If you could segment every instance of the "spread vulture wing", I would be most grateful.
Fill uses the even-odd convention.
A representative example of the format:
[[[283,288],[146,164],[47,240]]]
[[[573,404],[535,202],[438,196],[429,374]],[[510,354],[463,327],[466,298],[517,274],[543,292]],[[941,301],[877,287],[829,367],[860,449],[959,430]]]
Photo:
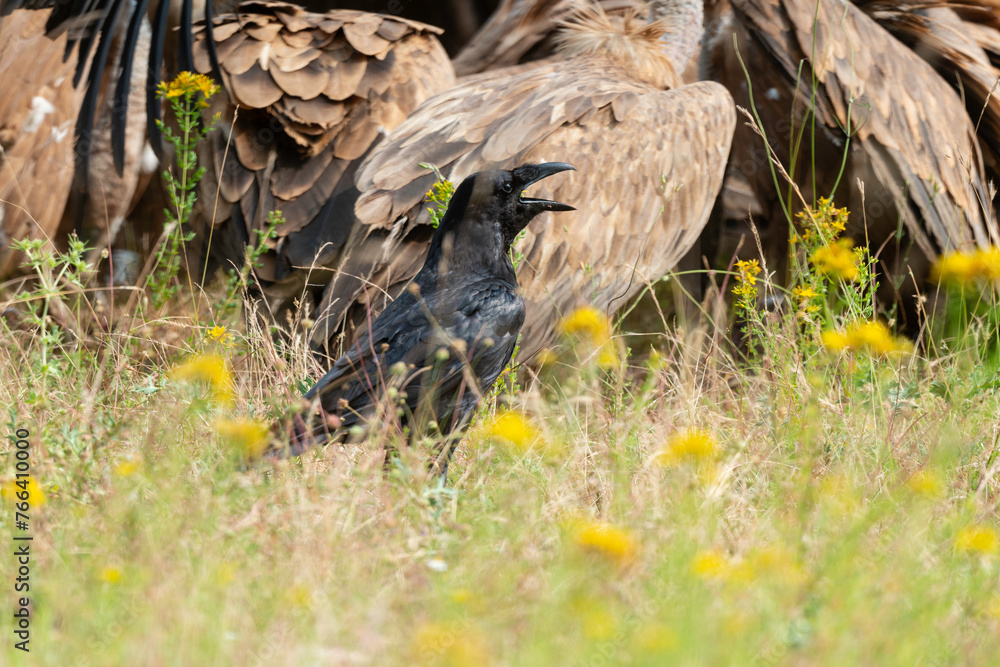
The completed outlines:
[[[225,92],[215,104],[222,120],[202,158],[208,170],[201,186],[201,208],[194,227],[205,244],[211,235],[212,253],[218,261],[242,264],[244,243],[257,240],[252,230],[262,228],[268,212],[279,209],[287,220],[278,229],[258,276],[267,286],[286,278],[293,267],[308,266],[325,243],[334,251],[347,235],[338,229],[337,195],[352,187],[353,162],[364,155],[381,134],[401,123],[423,100],[454,82],[451,64],[435,36],[439,29],[402,18],[345,10],[311,13],[284,2],[242,3],[237,14],[220,15],[209,25],[195,27],[194,64],[201,73],[212,71],[211,48],[214,43]],[[271,293],[298,297],[308,272],[297,272]]]
[[[528,309],[521,344],[522,359],[549,343],[558,314],[588,303],[604,310],[620,306],[643,287],[645,280],[659,278],[675,264],[701,232],[720,188],[735,120],[732,99],[722,87],[709,82],[664,91],[678,82],[673,71],[658,74],[658,86],[637,78],[641,63],[629,71],[595,55],[577,57],[475,76],[428,101],[388,137],[361,166],[356,177],[358,223],[335,278],[327,288],[313,335],[313,345],[336,351],[335,335],[346,325],[348,331],[365,320],[368,309],[381,310],[386,294],[394,295],[418,269],[432,231],[422,199],[436,178],[418,163],[433,163],[453,182],[486,168],[507,168],[524,162],[567,161],[577,167],[555,191],[540,185],[540,194],[575,206],[579,210],[556,223],[550,213],[540,216],[517,247],[525,254],[519,277]]]

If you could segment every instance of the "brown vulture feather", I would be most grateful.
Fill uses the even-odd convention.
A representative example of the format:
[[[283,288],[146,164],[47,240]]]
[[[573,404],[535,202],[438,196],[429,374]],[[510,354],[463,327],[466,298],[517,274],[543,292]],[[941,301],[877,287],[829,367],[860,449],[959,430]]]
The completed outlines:
[[[540,185],[538,195],[572,204],[579,210],[557,221],[548,213],[540,217],[517,247],[525,256],[518,273],[528,310],[522,334],[521,359],[526,359],[552,340],[557,317],[587,303],[607,311],[623,305],[647,283],[668,272],[700,235],[720,188],[735,121],[732,99],[722,87],[711,82],[682,86],[664,51],[663,31],[673,28],[669,21],[650,25],[633,17],[608,17],[599,11],[586,10],[564,39],[564,51],[556,59],[473,76],[424,103],[367,158],[356,174],[358,221],[328,285],[312,335],[313,345],[336,357],[341,331],[347,334],[395,295],[420,267],[432,232],[423,198],[436,178],[418,163],[433,163],[454,183],[483,168],[508,168],[525,162],[567,161],[579,170]],[[685,4],[700,18],[700,1]],[[690,31],[690,16],[682,24]]]
[[[10,248],[10,241],[28,238],[46,238],[56,241],[60,235],[59,228],[73,176],[73,129],[83,92],[73,88],[72,79],[76,64],[76,53],[63,63],[66,36],[53,41],[44,34],[49,11],[17,10],[0,22],[0,84],[5,92],[0,98],[0,243],[0,276],[9,275],[22,262],[21,254]]]
[[[192,222],[201,244],[199,262],[206,254],[204,245],[212,242],[211,253],[218,262],[242,265],[244,243],[255,238],[252,230],[263,228],[268,212],[279,209],[286,218],[257,272],[275,316],[301,294],[310,274],[292,268],[311,264],[321,247],[334,253],[346,238],[352,216],[338,215],[338,198],[353,188],[354,165],[384,133],[398,125],[429,96],[453,84],[454,75],[446,54],[436,39],[437,28],[401,18],[349,10],[310,13],[285,2],[250,2],[241,4],[236,12],[215,17],[213,28],[226,95],[217,96],[213,110],[221,113],[220,127],[202,149],[201,161],[208,169],[200,187],[199,207]],[[207,26],[195,28],[195,67],[206,74],[211,67],[206,46]],[[226,146],[234,116],[231,145]]]
[[[552,55],[555,50],[555,38],[560,22],[571,15],[579,0],[501,0],[496,9],[454,58],[453,63],[457,76],[464,76],[535,60]],[[643,9],[647,3],[642,0],[597,0],[606,13],[611,14]]]
[[[47,237],[61,247],[65,244],[65,236],[80,222],[80,235],[94,250],[89,259],[93,263],[101,249],[108,247],[133,205],[142,172],[140,165],[145,144],[145,68],[134,68],[125,135],[125,169],[122,176],[114,169],[111,151],[111,129],[109,120],[118,70],[110,67],[103,77],[97,103],[99,121],[85,140],[91,159],[86,182],[74,196],[74,129],[85,93],[85,85],[72,86],[80,49],[66,52],[67,32],[46,35],[46,23],[51,10],[18,10],[0,20],[0,80],[6,92],[0,103],[0,216],[0,277],[15,271],[23,258],[8,245],[13,239]],[[148,54],[148,22],[143,22],[140,41],[134,57],[144,61]],[[116,34],[111,49],[121,51],[124,35]],[[85,211],[81,221],[75,215],[76,209]]]
[[[713,77],[725,84],[742,107],[751,108],[745,75],[733,49],[733,33],[748,70],[757,110],[772,148],[808,198],[833,194],[837,205],[847,205],[852,213],[847,233],[858,242],[868,241],[889,274],[881,281],[882,299],[900,304],[911,328],[916,323],[914,294],[926,276],[930,262],[943,251],[985,246],[1000,241],[974,128],[961,99],[933,68],[854,5],[833,0],[733,0],[731,13],[723,2],[712,4],[713,34],[708,51]],[[745,123],[739,123],[734,140],[733,165],[749,178],[766,210],[766,253],[772,268],[781,269],[785,257],[788,232],[762,142]],[[790,159],[793,136],[803,125],[810,105],[816,116],[815,156],[809,147],[813,135],[807,130],[794,170]],[[845,170],[838,183],[838,172],[846,150]],[[899,292],[894,294],[892,276],[899,278]],[[903,239],[894,240],[901,219]],[[864,200],[857,183],[864,182]]]
[[[866,0],[857,3],[866,13],[935,69],[947,83],[953,86],[964,101],[981,148],[988,178],[996,184],[1000,178],[1000,3],[981,0],[941,0],[934,2],[919,0]]]

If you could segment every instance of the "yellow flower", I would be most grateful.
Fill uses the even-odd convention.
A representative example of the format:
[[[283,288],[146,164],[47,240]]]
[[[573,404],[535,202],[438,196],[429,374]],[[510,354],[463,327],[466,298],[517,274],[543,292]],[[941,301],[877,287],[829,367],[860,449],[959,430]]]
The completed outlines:
[[[840,239],[835,243],[822,246],[815,251],[810,258],[819,273],[834,275],[846,281],[853,281],[859,276],[858,259],[857,253],[852,249],[853,243],[848,239]]]
[[[545,348],[538,352],[535,359],[539,366],[546,366],[558,362],[558,355],[549,348]]]
[[[851,347],[858,349],[864,349],[874,354],[888,354],[897,350],[895,341],[889,329],[881,322],[860,322],[847,330],[847,334]]]
[[[958,251],[942,255],[934,265],[932,277],[939,282],[963,285],[968,285],[980,279],[993,280],[1000,280],[1000,248],[992,247],[986,250],[966,251]]]
[[[309,609],[312,605],[312,596],[310,590],[303,585],[297,584],[288,589],[285,594],[285,598],[291,606],[305,609]]]
[[[718,550],[713,549],[698,553],[694,558],[691,565],[692,572],[701,578],[709,580],[726,578],[729,568],[729,560],[727,556]]]
[[[907,341],[895,338],[885,325],[876,321],[855,323],[844,331],[826,331],[821,334],[823,345],[831,351],[837,352],[845,350],[865,352],[873,356],[902,354],[912,350],[911,344]]]
[[[130,459],[126,459],[116,463],[113,469],[115,475],[122,477],[127,477],[132,475],[138,470],[138,466],[137,462]]]
[[[227,406],[233,401],[233,382],[226,360],[219,356],[210,354],[194,357],[186,363],[173,369],[169,375],[175,380],[204,382],[209,386],[216,401]]]
[[[829,330],[831,331],[824,331],[821,335],[823,345],[828,349],[835,352],[839,352],[848,348],[851,343],[847,335],[841,331]]]
[[[413,652],[419,664],[438,665],[450,667],[480,667],[491,664],[483,636],[477,629],[466,624],[448,623],[426,623],[417,628],[412,643]]]
[[[184,96],[192,97],[199,92],[203,98],[198,104],[203,108],[207,106],[207,100],[219,91],[219,87],[208,77],[202,74],[198,74],[187,71],[179,72],[176,78],[169,82],[161,82],[158,87],[158,91],[161,97],[168,99]]]
[[[215,423],[215,428],[220,437],[229,442],[231,446],[247,458],[253,458],[259,456],[270,442],[270,431],[267,426],[259,422],[248,420],[219,419]]]
[[[732,292],[738,299],[738,307],[745,309],[750,309],[757,296],[756,280],[761,271],[758,260],[753,259],[749,260],[741,260],[736,262],[736,283],[733,288]]]
[[[940,497],[943,492],[943,486],[939,477],[933,470],[919,470],[912,475],[906,483],[907,487],[914,493],[918,495],[933,498]]]
[[[121,571],[117,568],[108,566],[102,569],[99,577],[101,581],[112,584],[116,584],[120,582],[122,575]]]
[[[671,435],[667,442],[654,456],[654,461],[659,464],[668,467],[684,461],[691,461],[697,463],[702,463],[713,460],[717,457],[719,450],[718,445],[711,433],[706,430],[690,428],[681,430]]]
[[[13,503],[27,502],[30,507],[39,507],[45,504],[46,500],[45,494],[33,476],[16,480],[12,480],[4,484],[0,489],[0,496]]]
[[[606,522],[582,520],[574,528],[574,542],[586,552],[597,554],[619,564],[626,564],[634,558],[637,548],[634,538],[626,531]]]
[[[759,261],[755,259],[749,260],[741,260],[736,262],[736,268],[739,274],[736,279],[748,282],[752,284],[756,282],[756,278],[762,270],[759,265]]]
[[[502,441],[520,452],[526,452],[536,447],[541,439],[541,434],[534,426],[519,413],[507,411],[498,414],[487,427],[486,432],[488,438]]]
[[[976,253],[975,261],[980,274],[985,278],[991,280],[1000,280],[1000,248],[992,247],[987,250],[981,250]]]
[[[981,554],[992,554],[997,552],[1000,547],[1000,538],[995,530],[989,526],[979,525],[970,525],[960,530],[955,537],[955,546],[958,551],[967,552],[973,552]]]
[[[216,569],[214,573],[215,582],[220,586],[226,586],[234,580],[236,573],[236,569],[230,562],[222,562]]]
[[[560,322],[559,329],[565,334],[583,340],[593,347],[596,353],[596,362],[602,368],[611,368],[617,365],[619,360],[619,354],[611,334],[611,325],[607,318],[599,311],[592,307],[581,307]]]
[[[231,347],[235,344],[231,333],[223,326],[214,326],[206,330],[207,337],[212,341],[220,344],[226,347]]]
[[[801,302],[809,300],[818,296],[818,293],[810,287],[798,287],[793,290],[793,295],[797,300]]]
[[[580,308],[561,321],[559,327],[562,332],[569,335],[585,337],[598,344],[602,344],[610,339],[611,328],[608,319],[597,309],[588,306]]]

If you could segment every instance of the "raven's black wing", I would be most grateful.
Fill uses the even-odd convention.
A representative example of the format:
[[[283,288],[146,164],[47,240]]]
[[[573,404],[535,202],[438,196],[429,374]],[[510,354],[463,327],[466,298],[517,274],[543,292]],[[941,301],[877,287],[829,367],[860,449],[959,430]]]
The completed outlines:
[[[397,387],[405,421],[415,416],[423,420],[435,419],[444,434],[458,428],[479,399],[482,391],[492,385],[509,361],[524,317],[523,303],[514,286],[494,279],[484,279],[470,284],[464,283],[420,296],[408,290],[392,303],[352,347],[306,395],[307,399],[319,398],[324,413],[338,415],[342,429],[366,423],[376,415],[389,386]],[[323,441],[329,435],[325,421],[312,428],[312,436]],[[292,445],[292,454],[302,451],[307,443],[298,435]]]

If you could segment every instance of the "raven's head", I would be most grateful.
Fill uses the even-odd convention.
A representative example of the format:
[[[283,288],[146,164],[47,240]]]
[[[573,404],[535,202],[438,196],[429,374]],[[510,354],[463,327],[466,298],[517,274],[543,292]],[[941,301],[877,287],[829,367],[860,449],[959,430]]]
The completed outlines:
[[[512,170],[483,171],[467,177],[457,188],[434,236],[422,272],[425,276],[442,274],[458,267],[475,272],[484,268],[510,266],[507,254],[514,240],[533,218],[545,211],[570,211],[575,209],[571,206],[554,201],[530,197],[525,194],[525,189],[542,179],[560,172],[575,169],[566,163],[525,164]]]
[[[498,237],[501,252],[506,252],[510,245],[533,218],[545,211],[568,211],[575,210],[572,206],[554,201],[529,197],[525,191],[529,186],[549,176],[568,170],[576,170],[570,164],[553,162],[542,164],[526,164],[511,170],[496,170],[479,172],[468,177],[457,188],[441,225],[444,231],[454,230],[465,241],[482,244],[486,242],[485,236]]]

